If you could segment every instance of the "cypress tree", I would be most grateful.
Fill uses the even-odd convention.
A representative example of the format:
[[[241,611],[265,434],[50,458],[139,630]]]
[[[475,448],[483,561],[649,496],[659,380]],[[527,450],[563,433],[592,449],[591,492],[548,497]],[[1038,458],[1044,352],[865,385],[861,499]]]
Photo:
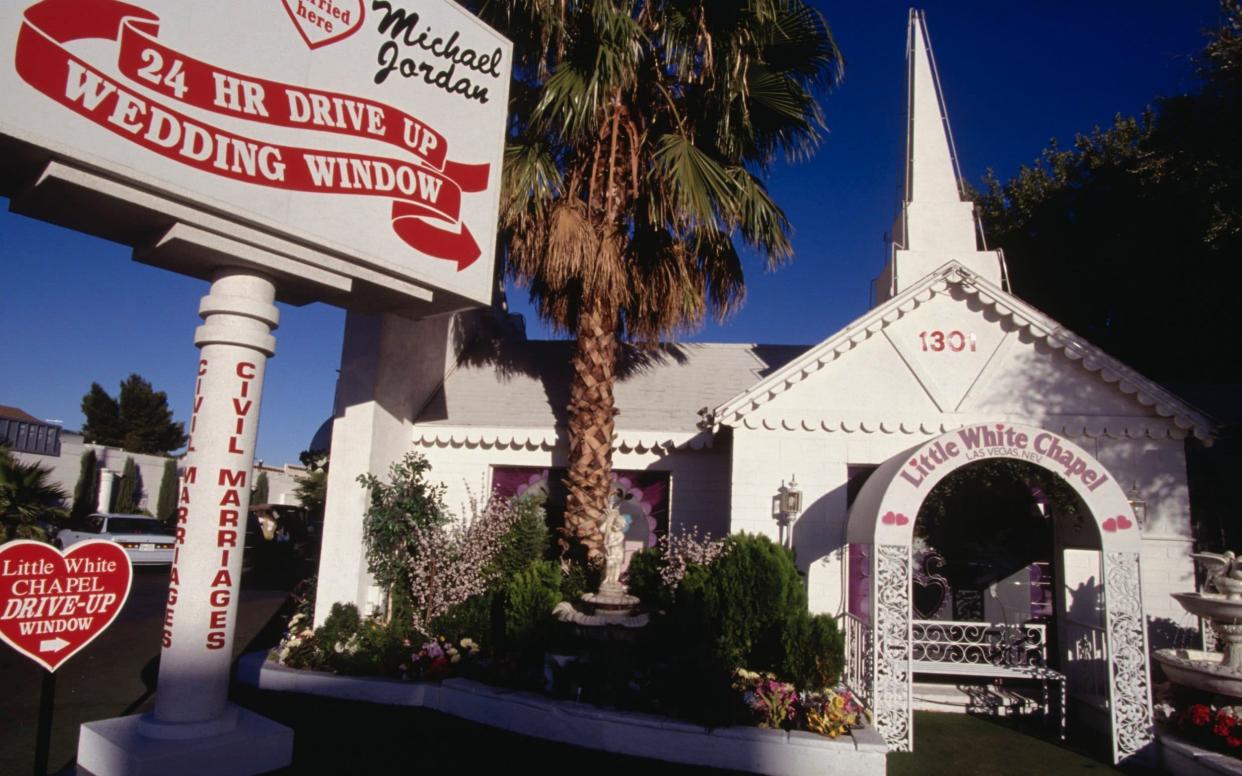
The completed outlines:
[[[121,513],[135,513],[142,496],[141,478],[133,458],[128,456],[124,466],[119,488],[114,503],[114,511]]]
[[[269,497],[269,481],[266,472],[261,471],[255,479],[250,503],[253,505],[267,504]]]
[[[171,524],[174,519],[178,495],[177,490],[178,480],[176,459],[169,458],[165,462],[160,484],[155,516],[166,524]]]
[[[70,517],[75,521],[80,520],[95,511],[98,497],[98,461],[94,449],[88,449],[80,458],[80,474],[73,493],[74,499]]]

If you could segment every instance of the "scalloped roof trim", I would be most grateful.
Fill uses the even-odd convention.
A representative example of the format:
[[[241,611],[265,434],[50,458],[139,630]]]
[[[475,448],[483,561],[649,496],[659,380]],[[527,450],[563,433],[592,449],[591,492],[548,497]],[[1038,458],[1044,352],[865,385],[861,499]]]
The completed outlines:
[[[749,414],[840,357],[900,318],[913,312],[939,294],[956,287],[993,310],[998,316],[1011,320],[1014,326],[1073,360],[1079,360],[1084,368],[1174,423],[1176,427],[1204,440],[1213,439],[1216,430],[1215,423],[1207,416],[1165,389],[1084,340],[1035,308],[988,282],[955,261],[950,261],[910,288],[873,309],[749,389],[713,409],[709,416],[712,427],[744,425],[748,428],[766,427],[761,423],[745,422]],[[819,421],[847,431],[856,430],[863,423],[878,428],[903,423],[889,418],[882,421]],[[1143,427],[1139,418],[1126,420],[1127,428],[1110,425],[1118,431],[1100,435],[1131,436],[1130,427]],[[1088,421],[1082,424],[1084,431],[1096,424]],[[1157,438],[1174,437],[1173,431]],[[1151,435],[1146,427],[1142,435]]]
[[[568,444],[568,431],[563,428],[533,428],[523,429],[484,427],[441,426],[414,426],[413,441],[426,447],[446,447],[461,448],[549,450]],[[649,452],[667,454],[679,449],[700,450],[713,447],[714,433],[705,430],[692,433],[663,431],[619,430],[615,436],[613,448],[621,452]]]
[[[750,430],[860,433],[869,434],[879,433],[926,436],[943,433],[981,422],[997,420],[1011,420],[1015,422],[1032,423],[1032,419],[987,415],[974,418],[964,418],[951,422],[943,420],[878,418],[761,418],[750,416],[741,419],[738,425]],[[1069,437],[1132,439],[1184,439],[1191,431],[1178,427],[1167,420],[1154,418],[1148,420],[1132,417],[1048,417],[1034,424]]]

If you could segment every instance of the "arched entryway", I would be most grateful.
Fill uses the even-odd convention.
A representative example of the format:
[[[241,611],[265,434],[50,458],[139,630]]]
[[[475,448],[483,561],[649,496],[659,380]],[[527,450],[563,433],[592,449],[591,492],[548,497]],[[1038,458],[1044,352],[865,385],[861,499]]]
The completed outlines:
[[[914,739],[911,711],[912,547],[915,518],[932,488],[952,472],[975,461],[1006,458],[1029,462],[1059,476],[1084,503],[1098,530],[1103,569],[1102,585],[1108,700],[1114,762],[1120,762],[1140,752],[1152,739],[1150,684],[1139,571],[1141,532],[1131,506],[1119,484],[1095,458],[1068,439],[1040,428],[1002,422],[968,425],[911,449],[883,463],[866,482],[850,510],[848,530],[849,598],[846,620],[848,646],[847,681],[873,711],[876,727],[896,750],[909,750]]]

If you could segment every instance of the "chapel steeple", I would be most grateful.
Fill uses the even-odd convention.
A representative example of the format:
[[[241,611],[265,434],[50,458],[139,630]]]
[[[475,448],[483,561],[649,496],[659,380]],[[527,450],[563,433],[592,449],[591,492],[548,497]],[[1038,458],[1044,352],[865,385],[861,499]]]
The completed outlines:
[[[964,197],[949,124],[923,12],[911,8],[907,39],[907,85],[905,153],[901,208],[892,227],[892,250],[888,264],[876,283],[876,304],[881,303],[953,259],[998,286],[1002,284],[1002,262],[996,252],[978,250],[972,202]]]

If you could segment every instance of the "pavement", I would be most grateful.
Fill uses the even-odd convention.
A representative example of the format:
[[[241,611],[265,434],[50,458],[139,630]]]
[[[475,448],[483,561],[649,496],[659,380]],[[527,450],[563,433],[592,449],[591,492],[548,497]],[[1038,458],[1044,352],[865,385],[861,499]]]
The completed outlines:
[[[55,698],[49,760],[49,773],[74,772],[79,726],[85,722],[153,710],[164,606],[168,585],[169,567],[136,568],[130,597],[114,623],[94,641],[56,671]],[[16,776],[33,773],[37,724],[43,668],[6,645],[0,644],[0,763],[0,774]],[[234,643],[234,656],[274,643],[272,632],[279,624],[272,621],[288,597],[289,584],[273,579],[262,580],[250,575],[243,578]]]

